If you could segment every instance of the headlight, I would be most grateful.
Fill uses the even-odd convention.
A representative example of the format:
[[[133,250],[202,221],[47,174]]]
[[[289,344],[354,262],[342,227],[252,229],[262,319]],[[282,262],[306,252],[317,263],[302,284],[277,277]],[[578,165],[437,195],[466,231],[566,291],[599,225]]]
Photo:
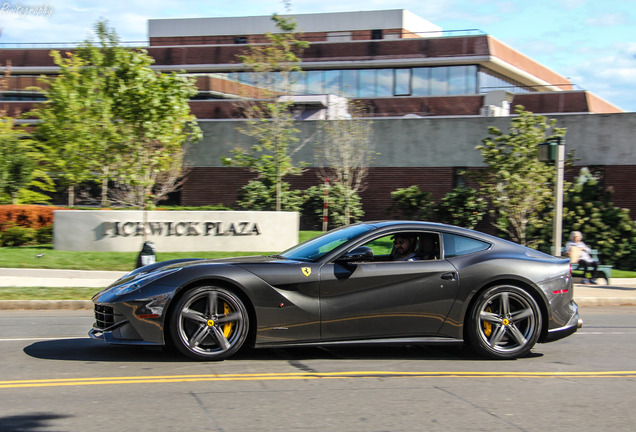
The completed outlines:
[[[180,266],[179,268],[173,268],[159,271],[148,274],[142,275],[138,278],[118,286],[113,289],[113,293],[116,295],[122,295],[130,293],[135,291],[141,288],[158,279],[181,270]]]

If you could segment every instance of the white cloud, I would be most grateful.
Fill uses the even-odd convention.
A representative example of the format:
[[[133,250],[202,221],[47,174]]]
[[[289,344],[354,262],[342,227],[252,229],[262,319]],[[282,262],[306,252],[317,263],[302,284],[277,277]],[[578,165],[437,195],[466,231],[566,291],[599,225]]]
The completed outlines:
[[[601,97],[627,111],[636,111],[636,102],[633,97],[636,93],[636,42],[629,42],[625,43],[616,43],[603,51],[611,54],[585,61],[578,64],[572,68],[577,83],[587,90],[591,91]]]
[[[588,25],[598,27],[609,27],[626,24],[628,22],[625,15],[610,13],[601,15],[589,18],[585,21]]]

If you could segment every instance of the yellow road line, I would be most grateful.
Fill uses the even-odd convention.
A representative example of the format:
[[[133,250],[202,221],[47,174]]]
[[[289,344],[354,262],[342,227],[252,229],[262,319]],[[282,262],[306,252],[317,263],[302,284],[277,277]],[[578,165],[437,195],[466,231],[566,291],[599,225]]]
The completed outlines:
[[[557,372],[495,372],[463,371],[451,372],[447,371],[431,372],[363,371],[352,371],[350,372],[313,373],[306,372],[288,373],[232,374],[184,375],[150,376],[103,377],[22,380],[0,381],[0,388],[50,387],[63,386],[80,386],[91,385],[124,384],[165,383],[194,382],[225,381],[299,380],[320,379],[386,378],[537,378],[636,378],[636,371]]]

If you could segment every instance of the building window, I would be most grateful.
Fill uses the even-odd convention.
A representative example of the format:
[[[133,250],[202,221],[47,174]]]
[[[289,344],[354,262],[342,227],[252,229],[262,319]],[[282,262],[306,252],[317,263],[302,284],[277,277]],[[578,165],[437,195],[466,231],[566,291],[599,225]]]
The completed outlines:
[[[394,69],[394,96],[411,96],[411,69]]]
[[[393,80],[394,76],[393,69],[377,69],[376,84],[376,88],[375,95],[379,97],[388,97],[393,96],[394,87]]]
[[[364,98],[402,96],[438,96],[478,94],[478,90],[482,90],[486,74],[473,65],[461,66],[374,69],[314,70],[290,73],[291,94],[301,95],[324,94],[335,94],[352,98],[359,97]],[[214,74],[217,78],[235,80],[254,87],[259,87],[276,85],[280,91],[288,91],[279,73],[268,73],[240,72],[228,74]],[[494,84],[498,82],[496,77],[488,77],[489,83]]]
[[[342,42],[351,41],[352,39],[352,32],[348,31],[349,32],[329,32],[328,31],[326,40],[329,42]]]
[[[428,96],[431,94],[430,89],[430,72],[431,68],[424,67],[420,68],[412,68],[412,95],[417,96]]]
[[[234,38],[234,43],[237,44],[247,44],[247,37],[245,36],[237,36],[235,37]]]
[[[371,39],[374,40],[378,40],[383,39],[383,30],[379,29],[381,30],[372,30],[371,33]]]
[[[324,71],[307,71],[307,94],[325,94],[324,87]]]
[[[342,94],[350,98],[358,96],[358,70],[341,70],[342,76]]]
[[[456,167],[454,168],[453,169],[453,188],[463,188],[467,187],[467,184],[465,176],[467,169],[466,167]]]
[[[435,67],[431,69],[431,78],[430,82],[431,86],[431,92],[430,94],[434,96],[439,95],[448,95],[449,81],[449,71],[450,67]]]
[[[338,95],[341,94],[342,84],[341,82],[342,78],[342,71],[336,70],[325,71],[325,93]]]
[[[521,84],[505,78],[501,75],[497,73],[484,68],[479,70],[478,77],[478,93],[486,93],[495,90],[506,90],[513,93],[523,93],[533,91],[531,88],[525,87]]]

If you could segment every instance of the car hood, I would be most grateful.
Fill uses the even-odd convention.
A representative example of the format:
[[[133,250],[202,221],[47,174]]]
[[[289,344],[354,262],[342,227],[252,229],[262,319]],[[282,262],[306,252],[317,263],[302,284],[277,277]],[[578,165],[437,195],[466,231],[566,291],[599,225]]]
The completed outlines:
[[[135,270],[126,276],[131,276],[138,273],[149,273],[166,270],[172,268],[181,268],[205,265],[231,265],[252,264],[256,264],[274,262],[280,262],[280,259],[272,256],[243,256],[239,257],[235,257],[210,259],[202,259],[198,258],[192,259],[181,259],[158,262]]]

